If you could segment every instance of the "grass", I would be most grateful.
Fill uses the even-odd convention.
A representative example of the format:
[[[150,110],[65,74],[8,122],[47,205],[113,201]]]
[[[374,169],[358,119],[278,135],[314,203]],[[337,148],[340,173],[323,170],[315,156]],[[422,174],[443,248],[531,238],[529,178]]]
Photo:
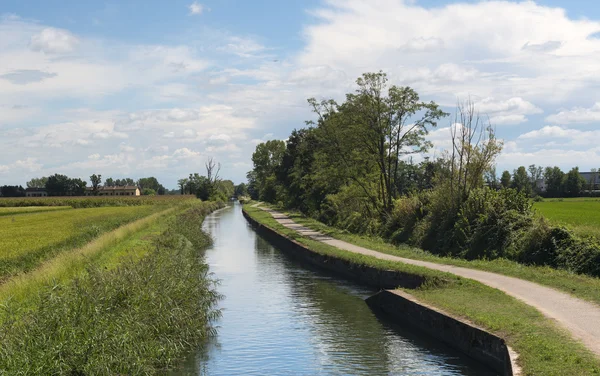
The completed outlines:
[[[435,283],[427,283],[421,288],[414,290],[405,290],[424,302],[440,308],[452,314],[468,320],[506,339],[507,343],[520,355],[518,362],[526,375],[581,375],[600,374],[600,361],[580,343],[572,340],[566,332],[533,308],[497,290],[474,281],[468,280],[449,274],[404,264],[380,260],[368,256],[356,255],[306,238],[276,222],[270,215],[260,209],[247,205],[243,207],[248,214],[261,223],[303,244],[315,252],[328,254],[361,264],[373,266],[388,270],[397,270],[424,276]]]
[[[71,210],[52,210],[24,215],[6,216],[0,216],[0,237],[2,241],[0,245],[0,281],[13,275],[31,270],[45,260],[65,251],[79,247],[102,234],[160,210],[163,206],[137,206],[135,207],[105,207]]]
[[[73,209],[69,206],[32,206],[30,207],[0,207],[0,216],[12,216],[17,215],[43,212],[60,210]]]
[[[202,258],[198,256],[198,250],[210,243],[210,237],[201,230],[201,223],[205,215],[217,208],[218,204],[197,202],[187,207],[173,207],[124,226],[100,238],[69,256],[63,254],[14,286],[22,286],[22,282],[33,281],[32,290],[22,296],[29,304],[2,296],[2,321],[0,325],[0,374],[63,374],[78,375],[101,374],[163,374],[175,365],[188,351],[201,345],[206,338],[214,333],[211,322],[220,315],[214,307],[220,296]],[[125,257],[124,249],[133,246],[133,257]],[[82,261],[69,266],[75,259]],[[65,279],[66,272],[74,277]]]
[[[577,274],[564,270],[560,270],[542,266],[529,266],[505,259],[487,260],[475,260],[471,261],[455,258],[437,256],[423,250],[403,244],[395,245],[387,242],[381,238],[354,234],[335,228],[326,225],[313,219],[304,216],[298,213],[287,213],[294,221],[312,229],[319,231],[332,237],[376,251],[401,257],[488,271],[524,279],[557,289],[589,301],[600,304],[600,278]]]
[[[534,203],[534,208],[552,223],[557,225],[561,225],[569,228],[578,235],[583,236],[591,236],[600,239],[600,199],[596,198],[582,198],[578,199],[565,199],[561,201],[555,200],[548,200],[541,202]]]

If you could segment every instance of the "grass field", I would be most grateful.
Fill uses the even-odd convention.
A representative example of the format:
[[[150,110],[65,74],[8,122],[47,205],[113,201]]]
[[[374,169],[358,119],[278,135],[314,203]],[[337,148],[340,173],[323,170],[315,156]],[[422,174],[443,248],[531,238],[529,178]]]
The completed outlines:
[[[584,198],[578,198],[574,199],[557,199],[534,203],[534,209],[546,218],[553,224],[566,226],[574,231],[577,235],[584,236],[592,236],[600,239],[600,199]]]
[[[425,277],[428,281],[425,287],[406,291],[424,302],[443,309],[448,312],[468,320],[501,336],[519,353],[519,363],[525,375],[581,375],[600,374],[600,361],[581,344],[570,338],[554,321],[547,319],[535,309],[497,290],[477,282],[461,278],[450,274],[410,265],[377,259],[372,257],[354,254],[305,237],[276,222],[271,215],[258,208],[245,205],[244,209],[257,221],[295,240],[318,253],[340,258],[357,264],[370,266],[386,270],[396,270]],[[349,239],[343,239],[357,244]],[[365,238],[364,242],[371,241]],[[358,245],[369,246],[363,243]]]
[[[35,213],[60,210],[71,209],[73,208],[69,206],[35,206],[31,207],[0,207],[0,216],[7,216],[23,214]]]
[[[147,216],[161,209],[161,206],[137,206],[133,207],[103,207],[82,209],[60,210],[48,210],[31,214],[35,209],[31,208],[29,215],[26,211],[19,214],[0,216],[0,276],[0,281],[18,273],[26,272],[34,268],[45,260],[67,250],[81,246],[102,234],[115,229],[125,224]]]

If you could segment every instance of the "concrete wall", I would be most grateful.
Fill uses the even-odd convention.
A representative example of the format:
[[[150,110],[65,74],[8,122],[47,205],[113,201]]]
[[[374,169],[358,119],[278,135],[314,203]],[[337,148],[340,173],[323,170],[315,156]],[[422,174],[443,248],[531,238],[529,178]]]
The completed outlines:
[[[516,355],[505,343],[503,339],[462,320],[453,317],[448,314],[419,302],[413,297],[408,294],[398,290],[392,291],[382,291],[367,299],[367,303],[372,309],[377,310],[391,317],[396,321],[416,327],[435,338],[485,364],[502,375],[510,376],[519,375],[520,371],[515,361]],[[401,287],[413,289],[422,285],[424,281],[422,277],[417,275],[373,268],[368,266],[358,265],[345,260],[320,254],[258,222],[243,211],[245,217],[255,230],[259,234],[287,254],[301,261],[332,272],[358,282],[374,287],[384,289],[394,289]]]
[[[319,254],[310,250],[303,245],[268,227],[259,223],[243,211],[243,214],[254,228],[256,232],[275,245],[282,251],[294,258],[312,265],[316,267],[330,271],[349,279],[377,288],[388,289],[393,289],[398,287],[417,288],[423,284],[424,280],[421,276],[412,274],[395,271],[384,270],[362,265],[358,265],[343,259]]]
[[[373,309],[381,312],[399,322],[418,328],[433,337],[485,364],[500,374],[510,376],[520,373],[514,361],[515,355],[506,344],[504,339],[466,322],[453,317],[437,309],[419,302],[409,294],[399,290],[392,291],[382,291],[367,299],[367,304]]]

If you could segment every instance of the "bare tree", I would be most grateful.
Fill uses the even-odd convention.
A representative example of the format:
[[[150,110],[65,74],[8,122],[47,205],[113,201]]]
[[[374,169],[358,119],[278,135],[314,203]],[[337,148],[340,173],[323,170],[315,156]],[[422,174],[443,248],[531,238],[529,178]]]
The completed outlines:
[[[452,149],[449,162],[450,166],[450,190],[452,197],[462,201],[466,198],[471,190],[483,185],[483,174],[492,167],[495,157],[500,153],[503,143],[496,139],[495,132],[487,116],[483,117],[476,111],[474,104],[470,98],[466,102],[458,102],[454,122],[451,127]]]
[[[219,173],[221,168],[221,164],[216,162],[215,162],[213,157],[210,157],[205,163],[205,165],[207,173],[207,177],[208,181],[212,188],[214,188],[219,180]]]

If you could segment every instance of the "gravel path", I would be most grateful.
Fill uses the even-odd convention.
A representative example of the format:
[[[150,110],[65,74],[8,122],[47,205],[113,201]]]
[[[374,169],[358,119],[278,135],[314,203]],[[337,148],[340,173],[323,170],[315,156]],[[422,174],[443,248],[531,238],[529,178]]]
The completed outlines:
[[[287,216],[279,212],[264,208],[260,208],[271,214],[275,220],[286,227],[297,231],[303,235],[341,249],[378,258],[385,260],[401,262],[450,273],[477,281],[489,286],[500,290],[536,308],[546,316],[555,320],[565,328],[576,338],[582,341],[591,351],[600,357],[600,306],[577,298],[563,292],[531,282],[490,272],[399,257],[371,250],[332,238],[296,223]]]

